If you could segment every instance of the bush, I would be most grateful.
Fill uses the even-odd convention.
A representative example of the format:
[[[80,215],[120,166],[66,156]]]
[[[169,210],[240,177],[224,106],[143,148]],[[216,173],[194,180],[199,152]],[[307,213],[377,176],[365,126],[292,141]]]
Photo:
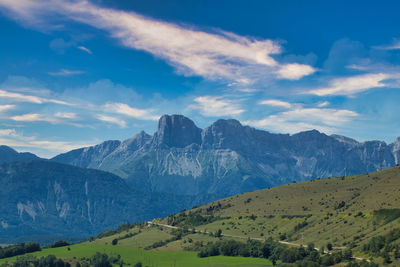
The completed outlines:
[[[91,266],[96,267],[112,267],[112,265],[109,259],[108,255],[103,253],[98,252],[90,258],[90,262]]]

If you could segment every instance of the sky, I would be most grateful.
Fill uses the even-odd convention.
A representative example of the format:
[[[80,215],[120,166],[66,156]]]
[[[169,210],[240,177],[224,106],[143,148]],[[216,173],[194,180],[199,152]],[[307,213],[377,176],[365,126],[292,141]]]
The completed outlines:
[[[182,114],[192,119],[198,127],[205,128],[218,119],[237,118],[242,124],[276,133],[294,133],[315,129],[323,133],[344,135],[360,141],[381,140],[390,143],[400,136],[400,33],[399,1],[325,1],[249,0],[245,1],[151,0],[144,1],[108,0],[0,0],[0,144],[10,146],[19,151],[29,151],[43,157],[50,157],[80,147],[94,145],[106,140],[125,140],[144,130],[152,135],[156,131],[158,118],[164,114]]]

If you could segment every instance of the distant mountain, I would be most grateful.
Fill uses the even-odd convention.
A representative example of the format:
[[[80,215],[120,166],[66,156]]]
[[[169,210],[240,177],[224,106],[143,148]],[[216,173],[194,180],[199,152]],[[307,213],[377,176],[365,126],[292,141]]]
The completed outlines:
[[[130,188],[123,179],[115,175],[101,171],[89,169],[84,169],[68,165],[46,161],[29,161],[0,164],[0,243],[13,242],[17,237],[19,241],[28,240],[41,240],[52,241],[64,238],[70,239],[74,237],[81,238],[109,229],[126,222],[134,222],[146,220],[159,216],[164,216],[190,206],[190,199],[166,194],[154,193],[144,193]]]
[[[4,163],[20,161],[25,161],[36,160],[41,159],[35,155],[31,153],[26,152],[22,153],[19,153],[13,149],[7,146],[3,145],[1,145],[0,148],[0,163]]]
[[[132,138],[122,142],[116,141],[108,141],[96,146],[75,150],[57,156],[51,160],[81,167],[99,169],[111,172],[125,178],[127,182],[137,188],[151,192],[169,192],[177,194],[196,195],[209,194],[217,198],[287,183],[321,177],[340,176],[346,174],[355,174],[366,173],[398,164],[400,159],[400,139],[389,145],[381,141],[370,141],[361,143],[346,137],[335,135],[329,136],[314,130],[291,135],[285,134],[274,134],[242,125],[236,120],[219,120],[204,129],[200,129],[189,119],[180,115],[164,115],[160,119],[157,132],[152,136],[142,132]]]

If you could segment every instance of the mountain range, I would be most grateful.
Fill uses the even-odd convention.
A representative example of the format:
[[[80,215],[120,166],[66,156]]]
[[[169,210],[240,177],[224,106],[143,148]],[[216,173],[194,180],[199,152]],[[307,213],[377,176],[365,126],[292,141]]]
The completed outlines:
[[[157,131],[152,135],[142,132],[125,141],[111,140],[94,146],[73,150],[50,159],[42,159],[30,153],[19,153],[6,146],[0,146],[0,199],[3,204],[0,208],[0,243],[33,240],[53,241],[65,237],[80,239],[114,227],[122,223],[141,221],[167,215],[197,205],[240,193],[321,177],[339,176],[366,173],[396,165],[400,159],[400,138],[391,144],[380,141],[361,142],[338,135],[327,135],[314,130],[291,135],[287,134],[276,134],[242,125],[238,120],[219,120],[203,130],[197,127],[193,121],[181,115],[165,115],[160,118]]]
[[[157,132],[152,136],[142,131],[134,137],[124,141],[107,141],[95,146],[78,149],[54,157],[51,161],[87,168],[92,168],[111,172],[123,178],[135,188],[149,192],[165,192],[190,196],[208,195],[215,199],[249,191],[290,183],[295,180],[301,181],[319,177],[339,176],[366,173],[394,166],[400,162],[400,137],[391,145],[381,141],[360,142],[340,135],[327,135],[314,130],[291,135],[287,134],[276,134],[242,125],[239,121],[231,119],[217,121],[205,129],[198,128],[192,120],[181,115],[164,115],[159,120]]]

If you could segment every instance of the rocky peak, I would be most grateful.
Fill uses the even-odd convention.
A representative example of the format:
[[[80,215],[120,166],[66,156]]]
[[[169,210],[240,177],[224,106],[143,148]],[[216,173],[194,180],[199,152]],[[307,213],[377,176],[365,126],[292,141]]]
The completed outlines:
[[[122,143],[118,149],[120,150],[125,149],[123,150],[135,151],[142,147],[144,145],[151,140],[152,136],[143,131],[142,131],[133,137],[122,142]]]
[[[202,134],[203,143],[203,147],[224,148],[236,149],[243,148],[244,146],[248,147],[248,141],[250,140],[248,134],[251,132],[252,128],[243,126],[239,121],[232,119],[224,120],[220,119],[204,130]]]
[[[153,145],[159,147],[173,147],[182,148],[192,144],[201,144],[201,129],[196,126],[193,121],[186,117],[182,115],[163,115],[160,119],[158,125],[158,129],[153,138]]]

